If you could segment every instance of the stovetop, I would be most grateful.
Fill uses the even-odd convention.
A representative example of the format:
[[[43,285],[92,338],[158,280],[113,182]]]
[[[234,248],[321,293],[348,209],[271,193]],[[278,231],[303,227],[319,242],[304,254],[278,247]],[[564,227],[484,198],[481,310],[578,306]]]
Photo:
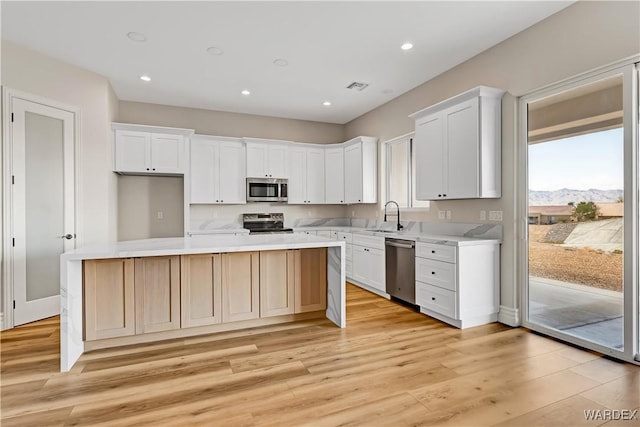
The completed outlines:
[[[284,218],[283,213],[252,213],[248,214],[243,214],[243,227],[250,230],[250,234],[270,234],[289,233],[293,233],[293,229],[284,227]]]

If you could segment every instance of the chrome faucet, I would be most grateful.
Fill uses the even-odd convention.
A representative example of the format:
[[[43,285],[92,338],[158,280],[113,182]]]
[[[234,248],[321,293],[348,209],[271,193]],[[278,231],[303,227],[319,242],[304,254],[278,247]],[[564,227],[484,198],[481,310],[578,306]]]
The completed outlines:
[[[397,220],[397,231],[400,231],[403,227],[400,223],[400,214],[399,207],[398,203],[392,200],[386,203],[384,209],[385,209],[384,218],[384,222],[388,221],[387,220],[387,206],[392,203],[396,205],[397,210],[396,214]]]

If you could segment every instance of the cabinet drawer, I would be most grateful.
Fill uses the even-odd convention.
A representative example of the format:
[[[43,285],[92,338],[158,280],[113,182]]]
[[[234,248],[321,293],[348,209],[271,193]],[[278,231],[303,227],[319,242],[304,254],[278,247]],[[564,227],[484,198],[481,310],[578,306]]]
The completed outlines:
[[[451,291],[447,290],[420,282],[416,282],[416,303],[420,306],[433,311],[455,319],[457,318],[456,307],[456,293]]]
[[[358,234],[353,234],[353,244],[369,248],[373,248],[383,250],[385,249],[385,241],[384,237],[373,236]]]
[[[422,242],[416,242],[416,256],[419,257],[454,263],[456,262],[456,249],[454,246],[450,246],[439,244],[426,243]]]
[[[455,264],[439,261],[416,257],[415,270],[415,276],[416,280],[428,283],[448,290],[455,291],[456,289],[456,283]]]
[[[337,240],[343,240],[347,242],[348,243],[352,243],[353,239],[353,235],[352,233],[338,232],[337,235]]]

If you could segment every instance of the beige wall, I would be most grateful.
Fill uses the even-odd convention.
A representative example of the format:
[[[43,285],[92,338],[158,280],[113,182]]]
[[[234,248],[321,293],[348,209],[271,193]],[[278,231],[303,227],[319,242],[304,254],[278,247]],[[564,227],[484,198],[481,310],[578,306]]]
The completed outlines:
[[[432,211],[403,215],[406,219],[437,221],[437,210],[451,210],[453,222],[479,222],[479,210],[504,210],[504,242],[501,255],[502,275],[501,304],[510,307],[518,307],[517,269],[515,252],[517,244],[515,209],[517,198],[515,183],[518,178],[515,160],[517,97],[544,86],[630,56],[640,52],[639,2],[579,2],[545,20],[411,91],[345,125],[347,138],[362,134],[378,136],[382,141],[413,131],[414,123],[407,115],[478,85],[494,86],[508,91],[503,100],[502,166],[503,180],[503,198],[498,200],[481,200],[432,202]],[[374,207],[363,206],[356,209],[356,216],[374,217],[380,206]]]
[[[189,108],[135,102],[121,101],[118,121],[125,123],[130,123],[176,127],[194,129],[197,134],[236,137],[254,137],[286,140],[310,143],[338,143],[344,141],[344,125],[244,114]]]
[[[184,181],[182,177],[156,177],[134,176],[117,176],[118,198],[118,240],[130,240],[154,237],[180,237],[184,235],[183,217],[184,213],[183,186]],[[163,218],[158,218],[158,212],[162,212]]]

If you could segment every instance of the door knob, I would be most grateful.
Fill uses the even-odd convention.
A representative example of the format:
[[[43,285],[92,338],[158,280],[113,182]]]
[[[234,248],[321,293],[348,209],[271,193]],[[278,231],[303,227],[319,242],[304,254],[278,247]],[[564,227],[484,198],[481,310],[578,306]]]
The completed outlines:
[[[68,240],[72,239],[74,236],[71,234],[67,234],[59,237],[64,238]]]

